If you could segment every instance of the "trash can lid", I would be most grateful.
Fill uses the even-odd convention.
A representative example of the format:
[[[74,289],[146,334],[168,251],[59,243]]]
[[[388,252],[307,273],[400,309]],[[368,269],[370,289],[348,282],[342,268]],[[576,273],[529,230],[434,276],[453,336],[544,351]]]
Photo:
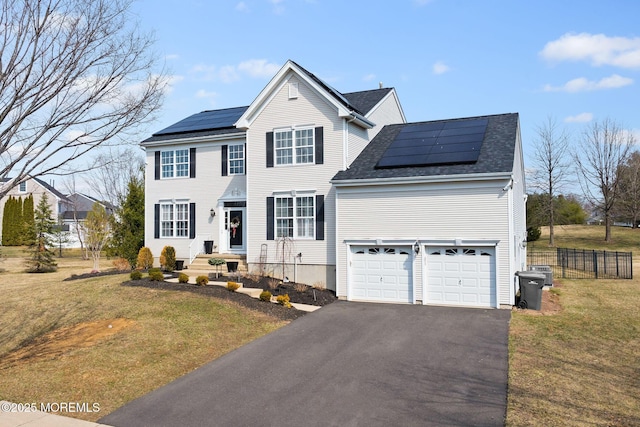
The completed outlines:
[[[544,274],[537,271],[520,271],[516,272],[517,277],[518,276],[527,279],[540,279],[544,280],[546,277]]]

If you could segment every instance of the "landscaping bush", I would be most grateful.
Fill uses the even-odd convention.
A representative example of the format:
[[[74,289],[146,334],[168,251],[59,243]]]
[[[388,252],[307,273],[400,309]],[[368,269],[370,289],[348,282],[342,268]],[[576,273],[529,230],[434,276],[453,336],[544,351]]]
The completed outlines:
[[[264,290],[260,295],[259,298],[261,301],[270,302],[271,300],[272,295],[268,290]]]
[[[280,295],[277,297],[277,301],[279,304],[284,306],[288,308],[291,308],[292,306],[290,302],[290,298],[288,294],[284,294],[286,295]]]
[[[147,270],[153,267],[153,256],[151,250],[147,247],[142,247],[138,253],[137,262],[137,268],[140,270]]]
[[[149,270],[149,276],[150,280],[155,281],[164,281],[164,276],[161,270],[157,268],[152,268],[150,269]]]
[[[162,268],[166,271],[172,271],[176,269],[176,254],[175,249],[171,246],[164,246],[161,252],[160,263]]]
[[[227,281],[227,289],[232,292],[235,292],[240,286],[237,282],[233,281],[229,281],[228,283]]]
[[[201,276],[197,276],[196,280],[196,284],[200,286],[205,286],[209,281],[208,277],[203,275],[199,275]]]
[[[539,227],[528,227],[527,230],[527,242],[533,242],[539,240],[541,235],[541,228]]]
[[[128,260],[124,258],[116,258],[113,262],[113,266],[119,271],[129,271],[131,270],[131,266]]]
[[[142,274],[140,271],[136,270],[130,273],[130,279],[133,280],[139,280],[142,278]]]
[[[184,273],[180,273],[178,276],[178,282],[181,283],[188,283],[189,277],[188,275]]]

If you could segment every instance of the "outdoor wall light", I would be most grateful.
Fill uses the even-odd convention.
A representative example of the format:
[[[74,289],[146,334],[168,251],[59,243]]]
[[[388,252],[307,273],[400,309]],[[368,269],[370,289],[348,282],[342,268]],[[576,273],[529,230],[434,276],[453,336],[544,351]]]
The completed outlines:
[[[418,242],[416,241],[413,248],[416,255],[418,255],[420,251],[420,246]]]
[[[212,208],[211,207],[210,214],[211,218],[214,218],[216,214],[214,209]]]

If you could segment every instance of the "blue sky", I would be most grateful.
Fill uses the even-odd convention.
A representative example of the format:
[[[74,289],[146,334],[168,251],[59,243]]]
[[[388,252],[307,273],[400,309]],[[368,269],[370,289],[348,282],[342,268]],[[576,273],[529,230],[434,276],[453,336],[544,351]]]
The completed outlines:
[[[149,126],[149,134],[202,110],[249,105],[287,59],[292,59],[343,93],[377,88],[379,83],[396,88],[408,122],[511,112],[520,113],[526,164],[530,164],[535,128],[551,117],[568,129],[576,142],[589,124],[605,118],[613,119],[635,134],[640,144],[639,86],[640,72],[640,2],[633,0],[590,1],[445,0],[347,1],[323,0],[245,0],[241,1],[169,0],[141,0],[133,4],[132,13],[144,29],[155,31],[155,49],[171,78],[171,86],[157,121]]]

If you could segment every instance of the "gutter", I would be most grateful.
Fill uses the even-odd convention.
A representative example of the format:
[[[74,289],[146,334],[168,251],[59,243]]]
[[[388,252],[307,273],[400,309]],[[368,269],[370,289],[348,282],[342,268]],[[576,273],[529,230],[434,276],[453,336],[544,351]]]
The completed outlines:
[[[473,174],[440,175],[428,176],[396,177],[386,178],[376,178],[337,180],[333,179],[329,182],[337,187],[358,186],[370,185],[377,186],[381,185],[398,184],[427,183],[438,182],[436,183],[462,181],[481,181],[505,179],[511,179],[512,175],[511,172],[495,172],[497,173]]]
[[[152,147],[157,146],[172,145],[178,143],[187,143],[210,142],[214,142],[228,139],[232,139],[240,137],[245,138],[246,136],[246,132],[242,131],[240,132],[223,134],[221,135],[214,135],[195,137],[178,138],[172,139],[144,142],[144,141],[140,143],[140,146],[145,147]]]

